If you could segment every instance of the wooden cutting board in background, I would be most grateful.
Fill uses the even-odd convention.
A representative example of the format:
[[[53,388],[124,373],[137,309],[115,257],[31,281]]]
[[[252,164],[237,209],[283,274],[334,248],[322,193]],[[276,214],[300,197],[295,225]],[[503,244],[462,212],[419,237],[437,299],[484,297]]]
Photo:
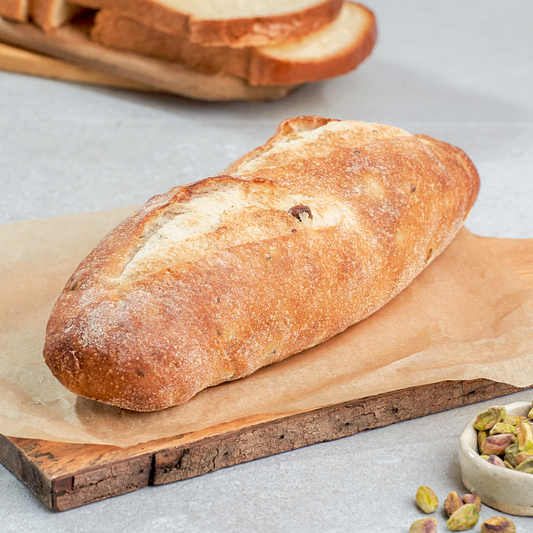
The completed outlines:
[[[125,448],[97,445],[74,444],[0,436],[0,461],[49,507],[55,510],[66,510],[117,495],[127,493],[150,484],[158,485],[189,478],[241,463],[321,442],[333,440],[360,432],[482,401],[521,390],[511,385],[481,379],[469,381],[448,381],[396,391],[312,410],[271,415],[267,414],[233,421],[199,431]],[[526,284],[533,288],[533,239],[511,239],[481,238],[483,243],[509,268],[519,275]]]
[[[295,91],[300,85],[252,86],[240,78],[218,74],[207,74],[186,68],[181,64],[142,56],[105,47],[91,41],[88,36],[92,22],[90,17],[77,19],[76,24],[68,24],[50,33],[45,33],[32,24],[9,22],[0,17],[0,41],[6,44],[34,52],[32,56],[4,48],[4,65],[11,65],[10,70],[15,69],[18,62],[22,66],[16,71],[91,83],[106,84],[106,80],[111,80],[111,86],[146,90],[149,86],[157,90],[206,101],[273,101],[286,97]]]
[[[147,85],[109,74],[99,72],[89,68],[78,66],[22,49],[0,43],[0,70],[48,78],[113,87],[144,91],[154,91],[158,90]]]

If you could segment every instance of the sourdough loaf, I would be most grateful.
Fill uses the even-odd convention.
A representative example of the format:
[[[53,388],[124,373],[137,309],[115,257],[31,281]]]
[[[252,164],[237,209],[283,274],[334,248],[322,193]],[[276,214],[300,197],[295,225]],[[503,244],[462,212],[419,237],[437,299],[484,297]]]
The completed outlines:
[[[232,0],[76,0],[76,3],[90,7],[104,8],[116,11],[148,26],[172,34],[188,34],[191,41],[208,46],[223,46],[238,47],[267,45],[301,38],[325,26],[337,17],[342,6],[343,0],[256,0],[250,1]]]
[[[282,122],[274,136],[265,144],[233,163],[222,174],[158,195],[109,234],[81,264],[66,285],[53,310],[47,328],[44,358],[55,376],[74,393],[127,409],[151,411],[182,403],[206,387],[239,378],[328,339],[376,311],[409,284],[444,249],[462,225],[477,196],[479,179],[474,165],[461,150],[428,137],[413,135],[394,127],[313,117],[299,117]]]
[[[252,85],[275,85],[311,82],[344,74],[354,69],[370,54],[376,39],[376,25],[374,16],[368,9],[352,2],[345,2],[338,17],[326,27],[295,42],[269,46],[238,48],[204,46],[191,41],[187,33],[168,34],[145,25],[116,11],[105,9],[98,12],[91,34],[93,40],[103,45],[181,63],[188,67],[210,73],[219,72],[244,78]]]

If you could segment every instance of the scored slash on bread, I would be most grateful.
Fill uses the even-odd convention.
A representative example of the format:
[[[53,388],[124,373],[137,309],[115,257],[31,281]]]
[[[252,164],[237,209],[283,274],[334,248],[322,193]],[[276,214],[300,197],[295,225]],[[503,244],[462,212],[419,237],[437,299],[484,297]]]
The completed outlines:
[[[119,12],[148,26],[172,34],[188,34],[190,41],[209,46],[228,46],[232,47],[261,46],[300,38],[325,26],[337,17],[343,4],[343,0],[194,0],[76,0],[80,5],[95,6]]]
[[[337,18],[326,27],[295,42],[271,46],[240,48],[202,46],[191,41],[185,33],[172,35],[156,30],[111,10],[102,10],[97,14],[92,33],[93,40],[107,46],[181,63],[188,67],[209,73],[218,72],[244,78],[252,85],[273,85],[310,82],[344,74],[352,70],[370,54],[376,39],[376,25],[374,16],[368,9],[352,2],[346,2]]]
[[[72,275],[55,305],[47,326],[44,358],[53,373],[71,392],[127,409],[152,411],[183,403],[207,387],[238,379],[318,344],[377,311],[404,288],[443,251],[461,227],[477,196],[480,181],[475,168],[464,152],[445,143],[388,126],[315,117],[298,117],[284,121],[269,141],[231,164],[219,175],[177,188],[153,198],[104,238]]]

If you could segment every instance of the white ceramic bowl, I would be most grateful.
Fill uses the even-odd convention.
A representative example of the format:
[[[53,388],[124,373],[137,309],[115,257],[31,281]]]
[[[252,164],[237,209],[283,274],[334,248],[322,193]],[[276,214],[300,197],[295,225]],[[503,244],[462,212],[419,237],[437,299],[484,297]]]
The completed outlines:
[[[479,496],[484,504],[509,514],[524,516],[533,516],[533,474],[524,473],[493,465],[482,459],[477,452],[477,433],[473,426],[474,420],[471,420],[462,432],[459,442],[459,457],[463,483],[470,492]],[[519,402],[505,406],[508,414],[526,416],[531,408],[531,403]]]

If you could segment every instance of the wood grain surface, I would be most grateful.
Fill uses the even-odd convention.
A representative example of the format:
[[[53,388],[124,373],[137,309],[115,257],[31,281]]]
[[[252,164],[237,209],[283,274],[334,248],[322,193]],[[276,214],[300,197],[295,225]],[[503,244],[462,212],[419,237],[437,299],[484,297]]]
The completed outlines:
[[[143,84],[118,77],[111,74],[107,74],[83,67],[74,65],[55,59],[0,43],[0,70],[48,78],[113,87],[144,91],[157,91],[157,89]]]
[[[243,418],[199,431],[125,448],[109,446],[74,444],[0,436],[0,461],[50,508],[62,511],[135,490],[149,484],[159,485],[189,478],[255,459],[355,434],[364,431],[482,401],[521,390],[511,385],[480,379],[469,381],[448,381],[396,391],[307,411]],[[499,259],[522,278],[529,286],[533,287],[533,239],[501,239],[480,237],[483,243],[496,254]]]
[[[67,25],[51,33],[45,33],[32,24],[8,22],[0,17],[0,41],[88,69],[127,80],[159,90],[191,98],[209,101],[261,101],[278,100],[289,95],[297,89],[298,85],[262,86],[252,87],[243,80],[232,76],[206,74],[188,69],[177,63],[164,61],[103,47],[89,40],[88,35],[92,19],[80,20],[74,25]],[[56,73],[59,65],[55,63]]]

